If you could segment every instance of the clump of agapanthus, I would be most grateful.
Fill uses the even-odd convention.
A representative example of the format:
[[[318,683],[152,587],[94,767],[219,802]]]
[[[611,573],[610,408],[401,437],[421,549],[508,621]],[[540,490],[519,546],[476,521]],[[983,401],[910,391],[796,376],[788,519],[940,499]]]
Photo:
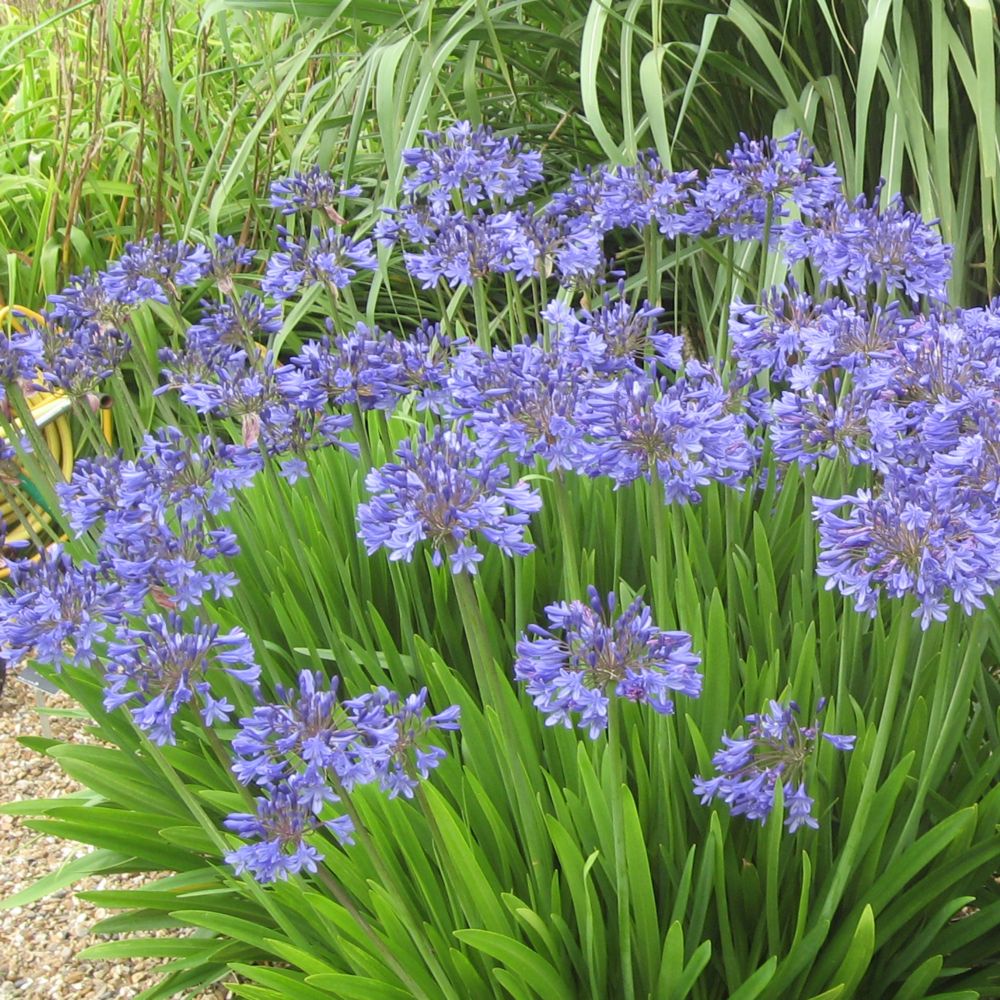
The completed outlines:
[[[291,235],[285,227],[278,226],[280,252],[272,255],[267,263],[261,287],[264,292],[279,300],[285,300],[316,285],[324,286],[334,292],[346,288],[360,271],[375,271],[379,265],[370,238],[355,240],[332,229],[314,231],[312,237]]]
[[[673,172],[667,169],[654,150],[639,151],[635,165],[604,166],[573,172],[565,189],[554,194],[545,210],[547,215],[574,221],[600,237],[616,229],[642,229],[655,224],[664,237],[672,239],[681,234],[698,235],[707,227],[708,217],[695,206],[693,198],[698,175],[696,171]]]
[[[226,528],[212,528],[204,517],[174,524],[172,508],[160,507],[156,519],[145,512],[133,517],[128,511],[120,511],[106,518],[100,539],[110,570],[129,592],[144,597],[151,594],[165,607],[182,609],[199,606],[208,596],[215,600],[231,596],[237,581],[235,574],[220,566],[240,553],[235,534]]]
[[[820,551],[817,572],[827,579],[827,585],[854,599],[856,610],[875,615],[882,592],[895,599],[914,594],[920,605],[914,613],[926,630],[932,620],[945,620],[949,609],[948,595],[969,614],[984,607],[984,599],[993,594],[1000,579],[1000,521],[993,507],[962,495],[947,480],[919,469],[896,464],[877,487],[833,499],[814,498],[815,516],[818,522]],[[836,512],[846,506],[845,515]]]
[[[712,762],[719,775],[706,779],[696,775],[693,788],[704,805],[716,799],[725,803],[733,815],[765,823],[773,809],[778,785],[782,788],[785,815],[784,823],[790,833],[804,826],[818,828],[818,821],[812,814],[814,802],[806,789],[806,772],[817,739],[821,736],[838,750],[847,751],[853,748],[856,737],[822,733],[817,720],[809,727],[801,727],[795,717],[800,708],[793,700],[786,705],[771,700],[769,712],[749,715],[746,719],[751,725],[745,738],[732,738],[724,733],[722,737],[723,749],[714,754]],[[817,712],[824,707],[821,700]]]
[[[683,376],[672,384],[627,372],[620,380],[594,389],[580,409],[580,422],[587,436],[585,447],[588,473],[593,476],[608,475],[618,487],[656,476],[663,485],[666,502],[699,502],[701,488],[713,482],[736,487],[750,474],[756,459],[746,415],[734,409],[734,403],[714,368],[690,361]]]
[[[742,134],[740,142],[730,150],[724,167],[713,169],[694,194],[695,204],[719,233],[740,240],[761,240],[770,221],[772,238],[777,235],[791,203],[803,212],[815,214],[832,205],[840,194],[842,183],[834,165],[820,166],[813,161],[814,151],[803,140],[799,131],[779,139],[768,138],[753,140]]]
[[[90,666],[101,653],[108,628],[139,608],[142,600],[117,582],[105,563],[77,563],[57,544],[45,550],[34,560],[12,560],[7,562],[15,588],[13,593],[0,595],[0,656],[11,664],[30,658],[58,670],[67,665]]]
[[[221,634],[218,625],[202,622],[196,617],[190,622],[172,611],[166,617],[152,613],[145,620],[143,629],[124,624],[118,627],[113,641],[108,642],[104,703],[107,712],[127,704],[136,724],[157,745],[173,745],[176,741],[174,718],[184,705],[195,704],[206,726],[228,719],[235,707],[224,697],[216,698],[212,691],[212,674],[220,670],[258,692],[259,669],[250,640],[240,628]]]
[[[575,414],[580,400],[593,380],[575,360],[567,361],[533,342],[515,345],[510,351],[496,349],[488,356],[473,348],[467,349],[456,361],[449,380],[450,398],[444,405],[444,412],[452,417],[464,417],[476,440],[476,447],[488,456],[505,451],[524,464],[531,465],[539,457],[552,469],[582,469],[581,431]]]
[[[499,454],[485,456],[460,424],[448,429],[438,427],[429,435],[422,427],[417,442],[404,442],[396,453],[400,460],[370,471],[365,483],[372,500],[358,506],[359,533],[369,554],[386,547],[390,560],[411,561],[418,543],[428,540],[433,550],[433,565],[441,565],[447,555],[453,572],[476,572],[476,565],[483,557],[474,539],[478,535],[508,555],[525,555],[535,548],[524,536],[531,515],[542,507],[539,494],[523,482],[507,487],[508,469],[497,464]]]
[[[336,208],[337,203],[343,198],[356,198],[362,193],[359,185],[346,186],[336,180],[318,165],[314,165],[309,170],[274,180],[270,186],[270,205],[287,217],[300,212],[323,211],[334,224],[343,225],[346,221]]]
[[[60,292],[48,297],[46,315],[49,321],[57,325],[74,328],[86,323],[94,323],[103,328],[122,329],[128,320],[132,306],[111,295],[105,286],[103,273],[93,273],[86,268],[81,274],[72,276]]]
[[[407,798],[413,798],[420,779],[427,779],[431,770],[437,767],[447,754],[443,748],[426,742],[426,738],[434,730],[459,730],[460,706],[453,705],[439,713],[429,714],[427,706],[428,693],[426,688],[404,698],[397,692],[380,687],[373,692],[345,702],[344,707],[351,711],[361,727],[371,720],[380,727],[385,719],[396,730],[388,759],[377,766],[379,785],[391,799],[401,795]]]
[[[101,283],[108,296],[118,302],[132,306],[152,300],[167,305],[178,298],[180,288],[197,284],[209,274],[212,264],[212,255],[208,248],[200,244],[174,243],[155,234],[151,239],[127,244],[122,255],[108,267],[101,277]]]
[[[474,206],[484,201],[510,204],[543,179],[542,157],[538,152],[524,147],[517,136],[499,136],[489,126],[473,126],[469,121],[457,121],[443,132],[424,131],[424,146],[403,150],[402,159],[408,170],[403,180],[403,193],[414,200],[426,201],[439,212],[451,211],[453,194],[458,194],[467,205]]]
[[[335,406],[357,405],[363,411],[375,409],[392,410],[404,390],[384,377],[384,369],[377,360],[386,347],[388,335],[378,328],[358,323],[348,334],[335,334],[330,323],[328,335],[305,343],[298,354],[288,362],[321,391],[325,399]]]
[[[866,465],[885,471],[893,460],[893,451],[900,436],[906,432],[907,426],[902,414],[893,409],[877,407],[871,393],[861,390],[842,391],[841,379],[836,378],[829,384],[821,382],[816,389],[806,389],[795,392],[785,391],[771,404],[768,429],[776,458],[783,462],[796,463],[801,467],[815,465],[820,458],[833,459],[843,456],[853,465]]]
[[[612,695],[649,705],[660,714],[674,713],[673,692],[695,698],[701,693],[700,657],[692,651],[690,634],[660,630],[653,622],[650,608],[638,597],[616,618],[616,596],[610,593],[605,604],[594,587],[588,587],[589,601],[562,602],[546,607],[549,628],[533,625],[517,644],[514,677],[524,684],[536,707],[546,715],[546,725],[585,728],[593,740],[608,726],[609,699]]]
[[[306,837],[317,831],[329,830],[341,844],[352,844],[353,823],[350,817],[345,815],[325,820],[321,819],[313,808],[312,791],[306,779],[293,777],[288,783],[272,790],[268,796],[258,798],[256,812],[231,814],[223,824],[242,839],[254,841],[226,854],[225,861],[234,867],[236,874],[248,873],[262,885],[283,880],[301,871],[315,872],[324,856],[316,846],[306,841]]]
[[[110,514],[123,514],[132,520],[159,520],[166,511],[174,511],[181,522],[193,522],[207,514],[216,515],[229,509],[237,492],[250,485],[259,467],[256,451],[248,454],[245,449],[217,441],[207,436],[193,438],[174,427],[164,427],[146,436],[135,460],[126,460],[121,456],[100,456],[78,462],[69,481],[55,487],[74,532],[81,534]]]
[[[914,303],[924,296],[934,300],[946,299],[946,286],[951,277],[951,247],[943,242],[938,232],[918,215],[907,211],[900,195],[893,197],[885,209],[879,209],[877,192],[871,203],[862,195],[850,203],[842,195],[827,206],[809,210],[802,219],[789,223],[782,232],[782,244],[785,256],[791,263],[807,259],[815,269],[824,285],[833,286],[841,284],[853,295],[863,297],[880,288],[890,291],[900,290]]]

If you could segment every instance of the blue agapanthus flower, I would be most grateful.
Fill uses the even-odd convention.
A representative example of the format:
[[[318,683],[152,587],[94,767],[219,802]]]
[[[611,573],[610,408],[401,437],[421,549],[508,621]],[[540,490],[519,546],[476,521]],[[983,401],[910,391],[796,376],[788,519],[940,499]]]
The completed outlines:
[[[854,598],[856,610],[875,615],[882,592],[895,599],[914,594],[920,603],[916,613],[925,629],[933,621],[947,618],[949,594],[968,614],[983,608],[1000,583],[1000,519],[993,504],[977,503],[953,490],[947,480],[919,469],[895,466],[878,487],[833,499],[814,498],[815,516],[819,525],[820,552],[817,572],[827,579],[827,589],[836,587],[845,595]]]
[[[526,555],[535,547],[524,538],[531,514],[541,509],[540,495],[523,482],[507,487],[508,469],[496,463],[500,455],[484,456],[461,424],[449,429],[438,427],[429,435],[421,428],[417,443],[405,442],[396,453],[400,460],[370,471],[365,484],[372,499],[358,506],[359,533],[370,555],[382,547],[389,550],[389,559],[411,561],[420,541],[429,541],[433,549],[433,563],[440,566],[447,555],[453,572],[476,572],[476,565],[483,558],[474,538],[478,535],[508,555]]]
[[[677,692],[693,698],[701,693],[700,657],[692,651],[689,633],[665,631],[653,624],[651,609],[638,597],[616,617],[616,597],[610,593],[605,604],[595,587],[588,587],[589,601],[562,602],[546,607],[550,627],[531,626],[516,645],[515,678],[524,684],[536,707],[546,715],[546,725],[572,727],[574,722],[595,740],[607,727],[609,698],[615,696],[647,704],[662,715],[674,713],[673,693]]]
[[[336,225],[346,222],[335,207],[342,198],[356,198],[362,193],[359,185],[346,186],[334,179],[330,173],[315,164],[309,170],[274,180],[270,186],[270,205],[286,216],[300,212],[323,211]]]
[[[699,776],[694,777],[694,789],[704,805],[716,799],[726,804],[733,815],[764,823],[773,811],[777,786],[781,785],[785,812],[784,823],[790,833],[804,826],[818,828],[818,821],[812,814],[814,801],[808,794],[805,781],[807,766],[817,739],[820,735],[838,750],[847,751],[854,747],[855,737],[820,732],[818,721],[809,727],[801,727],[796,718],[800,707],[793,701],[785,705],[771,700],[768,712],[746,716],[751,727],[744,738],[733,738],[724,733],[722,737],[723,748],[713,756],[712,762],[718,774],[706,779]],[[821,711],[824,704],[821,700],[817,710]]]
[[[105,687],[104,705],[107,712],[128,704],[135,724],[148,733],[151,740],[160,745],[176,743],[174,718],[184,705],[194,702],[206,724],[227,720],[235,707],[224,698],[215,697],[212,690],[212,672],[218,668],[256,691],[260,670],[250,641],[241,629],[220,633],[219,626],[194,619],[190,622],[172,611],[166,616],[155,614],[146,617],[144,629],[123,624],[117,629],[114,641],[110,642],[104,679]]]
[[[362,271],[375,271],[378,266],[371,239],[355,240],[331,229],[324,231],[314,231],[312,239],[306,236],[292,236],[284,227],[278,226],[280,252],[272,255],[268,261],[261,287],[264,292],[279,300],[285,300],[317,284],[337,290],[345,288]]]
[[[656,474],[664,488],[666,502],[699,502],[701,488],[713,482],[736,487],[751,473],[756,457],[745,415],[735,410],[716,369],[692,361],[686,366],[685,375],[672,384],[627,372],[622,379],[594,389],[580,411],[581,424],[586,434],[587,471],[591,476],[609,475],[619,487]]]
[[[353,821],[345,815],[325,820],[319,818],[313,806],[313,795],[306,779],[294,778],[280,787],[272,790],[268,796],[258,798],[256,812],[231,814],[224,822],[225,827],[242,839],[253,841],[225,855],[226,862],[234,867],[236,874],[247,873],[262,884],[285,880],[291,875],[304,871],[315,872],[324,855],[317,847],[305,839],[313,832],[327,830],[342,844],[353,844]]]

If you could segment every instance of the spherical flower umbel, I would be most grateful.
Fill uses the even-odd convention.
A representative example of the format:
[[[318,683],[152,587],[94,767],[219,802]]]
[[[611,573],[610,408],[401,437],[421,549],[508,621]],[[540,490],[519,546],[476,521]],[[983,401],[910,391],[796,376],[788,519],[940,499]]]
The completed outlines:
[[[402,795],[407,798],[413,798],[419,779],[427,779],[431,770],[437,767],[446,754],[444,749],[435,745],[425,745],[425,738],[433,729],[458,730],[460,709],[456,704],[436,714],[428,714],[427,707],[428,692],[426,688],[405,698],[396,692],[379,686],[375,691],[344,703],[363,726],[369,718],[382,725],[386,719],[395,728],[395,738],[391,745],[389,757],[379,769],[379,783],[390,799]]]
[[[678,692],[693,698],[701,693],[700,657],[692,651],[690,634],[660,630],[653,622],[650,608],[638,597],[615,618],[616,598],[610,593],[605,604],[594,587],[588,587],[589,601],[562,602],[546,607],[549,629],[533,624],[516,645],[515,678],[524,684],[538,709],[547,715],[546,725],[572,727],[576,716],[576,726],[586,729],[593,740],[608,726],[608,710],[610,695],[648,704],[660,714],[673,714],[675,705],[669,693]]]
[[[324,821],[315,814],[308,788],[303,788],[303,782],[293,780],[271,792],[270,797],[258,797],[256,812],[231,814],[223,823],[227,828],[243,839],[255,841],[227,854],[225,860],[234,867],[236,874],[248,873],[262,885],[282,880],[303,870],[313,873],[324,856],[316,846],[306,842],[306,835],[327,828],[343,845],[352,843],[353,821],[347,815]]]
[[[448,553],[453,573],[476,572],[476,564],[483,558],[472,538],[476,533],[508,555],[525,555],[535,547],[524,538],[530,515],[541,508],[540,495],[522,482],[512,487],[504,486],[508,470],[495,464],[497,456],[483,456],[460,424],[448,430],[439,427],[429,436],[422,428],[417,443],[405,442],[396,453],[400,460],[370,471],[365,484],[373,499],[358,506],[359,534],[370,554],[387,547],[390,560],[412,560],[418,542],[428,540],[434,549],[433,563],[440,566]]]
[[[777,786],[781,783],[785,807],[785,825],[790,833],[803,826],[818,827],[818,822],[812,814],[813,801],[806,791],[805,770],[819,734],[840,751],[853,749],[855,737],[821,733],[817,722],[806,728],[800,727],[795,717],[800,708],[793,700],[786,706],[771,700],[769,713],[748,715],[745,720],[752,724],[746,737],[734,739],[724,733],[722,737],[723,748],[714,755],[712,762],[719,774],[706,780],[700,776],[694,777],[694,789],[704,805],[718,798],[727,805],[734,816],[742,815],[764,823],[773,810]],[[824,703],[821,699],[817,711],[821,711]]]
[[[255,660],[253,649],[245,633],[240,628],[221,635],[218,625],[203,623],[197,617],[189,624],[175,612],[166,617],[155,614],[147,617],[145,630],[120,626],[116,641],[109,643],[104,706],[109,711],[128,703],[138,703],[131,709],[135,723],[150,735],[152,741],[161,745],[175,743],[174,717],[184,704],[199,699],[202,718],[206,724],[227,719],[234,708],[226,699],[213,697],[209,673],[215,666],[256,690],[260,669]]]

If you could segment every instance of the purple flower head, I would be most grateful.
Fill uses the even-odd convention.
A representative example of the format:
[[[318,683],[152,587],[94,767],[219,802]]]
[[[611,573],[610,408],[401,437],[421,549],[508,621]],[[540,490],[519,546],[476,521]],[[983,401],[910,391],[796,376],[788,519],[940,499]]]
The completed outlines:
[[[180,288],[196,284],[209,274],[212,264],[212,254],[205,246],[171,242],[156,234],[149,240],[127,244],[121,257],[110,265],[101,280],[105,293],[114,300],[132,306],[148,301],[160,302],[165,305],[178,298]]]
[[[858,389],[841,393],[841,382],[838,377],[829,385],[820,382],[818,390],[786,391],[772,404],[769,421],[769,430],[776,458],[783,462],[795,462],[801,467],[815,465],[820,458],[835,459],[843,455],[853,465],[871,466],[884,470],[889,465],[880,453],[880,445],[891,451],[897,436],[906,430],[901,416],[891,411],[878,408],[870,393]]]
[[[600,238],[616,228],[644,228],[655,223],[664,237],[673,238],[682,233],[697,235],[705,228],[707,218],[692,202],[697,172],[672,172],[666,169],[654,150],[639,152],[636,165],[592,168],[572,173],[566,189],[554,194],[546,210],[549,216],[563,219],[587,228]]]
[[[745,717],[751,725],[746,738],[734,739],[724,733],[722,737],[723,748],[714,755],[712,762],[718,774],[710,778],[694,777],[694,789],[704,805],[718,798],[728,806],[732,815],[765,822],[773,809],[777,786],[781,784],[785,809],[785,826],[791,833],[803,826],[817,828],[819,824],[812,814],[813,801],[806,791],[806,769],[819,734],[840,751],[853,749],[855,737],[821,733],[817,722],[806,728],[800,727],[795,717],[799,709],[794,701],[786,706],[771,700],[769,712]]]
[[[130,306],[111,296],[105,287],[103,274],[92,274],[88,268],[81,275],[73,276],[59,294],[49,295],[46,317],[54,324],[73,329],[91,323],[105,329],[122,329],[127,321],[131,311]]]
[[[579,399],[590,383],[586,370],[545,351],[537,343],[517,344],[509,351],[495,350],[489,358],[474,350],[466,351],[454,367],[450,381],[452,400],[444,408],[451,416],[467,416],[470,429],[476,434],[476,446],[486,456],[506,450],[523,464],[531,465],[538,456],[554,469],[570,469],[582,466],[579,428],[575,415]]]
[[[536,274],[538,252],[529,239],[520,213],[510,212],[492,213],[480,212],[471,218],[457,212],[441,218],[422,250],[403,253],[408,272],[426,288],[433,288],[441,280],[451,287],[470,284],[493,273],[515,272],[520,278]]]
[[[451,211],[453,193],[457,193],[467,205],[474,206],[484,201],[510,204],[544,178],[540,153],[523,147],[518,136],[500,137],[488,126],[473,127],[468,121],[458,121],[443,132],[424,131],[425,146],[404,150],[402,158],[409,171],[403,181],[403,191],[410,199],[427,201],[437,213]]]
[[[691,636],[684,632],[667,632],[653,625],[651,611],[639,597],[615,618],[615,594],[610,594],[605,605],[594,587],[588,587],[589,602],[563,602],[546,607],[550,627],[531,626],[516,645],[515,678],[524,683],[537,708],[547,716],[545,725],[572,727],[576,715],[578,727],[587,729],[593,740],[607,727],[610,694],[648,704],[661,715],[675,712],[671,691],[697,698],[701,691],[700,657],[691,651]]]
[[[282,786],[271,791],[269,796],[257,798],[257,812],[231,814],[223,824],[242,839],[255,841],[227,854],[225,860],[234,867],[236,874],[248,873],[262,885],[283,880],[301,871],[315,872],[324,855],[313,844],[307,843],[306,837],[316,830],[328,829],[341,844],[352,844],[353,822],[346,815],[323,821],[319,818],[313,808],[307,781],[293,778]]]
[[[354,240],[331,229],[324,231],[314,230],[312,240],[304,236],[291,236],[284,227],[278,226],[280,251],[272,255],[267,263],[261,288],[264,292],[279,300],[288,299],[318,283],[334,290],[345,288],[360,271],[377,269],[378,262],[370,239]]]
[[[233,278],[236,273],[252,264],[256,255],[256,251],[236,243],[235,238],[215,235],[215,245],[211,251],[211,257],[208,272],[224,294],[232,294],[234,290]]]
[[[380,711],[370,710],[362,712],[337,699],[338,678],[325,679],[322,674],[304,670],[299,675],[298,687],[277,686],[276,702],[256,707],[251,716],[239,720],[239,731],[233,741],[234,772],[240,781],[268,787],[285,782],[297,773],[300,761],[305,768],[304,774],[328,787],[330,776],[347,789],[376,780],[386,767],[397,739],[397,724]]]
[[[323,211],[334,224],[342,225],[345,221],[335,207],[342,198],[357,198],[361,193],[360,186],[346,186],[337,181],[317,164],[305,172],[300,172],[272,181],[270,188],[270,205],[286,216],[300,212]]]
[[[440,565],[446,552],[451,558],[453,571],[475,572],[475,561],[468,558],[468,549],[476,550],[472,534],[477,533],[508,555],[525,555],[535,547],[524,539],[530,515],[541,508],[540,495],[522,482],[512,487],[504,486],[508,469],[495,465],[497,456],[483,456],[460,424],[449,430],[438,428],[429,436],[422,427],[416,444],[405,442],[396,453],[400,460],[370,471],[365,484],[373,499],[358,506],[359,535],[370,555],[382,547],[389,549],[389,559],[410,561],[419,542],[428,539],[434,549],[433,564]],[[466,554],[456,559],[457,550],[464,545]]]
[[[582,409],[581,422],[589,438],[586,447],[590,475],[609,475],[619,487],[656,473],[664,486],[666,502],[699,502],[700,488],[714,481],[737,487],[754,466],[755,453],[748,436],[747,417],[732,410],[732,402],[715,369],[692,362],[687,365],[687,374],[672,385],[628,373],[619,381],[595,389]]]
[[[203,300],[200,320],[189,327],[186,336],[188,347],[207,356],[218,348],[238,348],[252,355],[257,352],[259,342],[265,342],[281,330],[281,309],[277,306],[268,306],[256,295],[245,293],[241,299],[221,303]]]
[[[17,385],[27,389],[38,382],[39,370],[44,364],[44,344],[37,328],[29,325],[24,331],[0,331],[0,400],[6,399],[6,386]]]
[[[43,324],[29,324],[29,335],[39,339],[42,347],[41,380],[51,389],[60,390],[76,399],[91,395],[99,394],[101,383],[119,367],[131,349],[131,342],[128,336],[115,327],[105,325],[95,320],[82,320],[73,325],[57,325],[48,318]]]
[[[618,282],[617,297],[606,291],[599,307],[593,310],[584,310],[578,319],[568,307],[558,302],[551,302],[542,314],[555,329],[553,347],[557,354],[601,373],[612,374],[628,370],[641,373],[649,362],[655,362],[674,370],[682,366],[682,338],[659,332],[658,321],[664,310],[647,302],[637,307],[630,305],[625,296],[624,282]]]
[[[968,614],[984,607],[984,599],[993,594],[1000,579],[1000,521],[992,505],[970,502],[937,476],[929,476],[922,470],[896,465],[878,488],[834,499],[814,498],[815,516],[819,524],[820,555],[816,572],[827,579],[827,586],[855,599],[855,609],[875,616],[882,591],[894,599],[913,593],[920,603],[915,615],[920,617],[924,629],[934,620],[945,620],[949,606],[948,596]],[[845,515],[834,513],[847,504]]]
[[[895,196],[883,211],[877,207],[877,193],[870,204],[862,194],[852,203],[840,196],[830,206],[787,225],[782,234],[785,255],[792,263],[806,258],[815,267],[824,285],[842,284],[852,295],[866,297],[872,287],[903,291],[913,303],[923,296],[937,300],[946,299],[946,286],[951,277],[951,247],[943,243],[939,234],[917,214],[906,211],[901,195]]]
[[[395,737],[388,759],[378,767],[380,786],[390,799],[402,795],[407,798],[413,798],[419,780],[427,778],[431,770],[437,767],[446,754],[444,748],[426,743],[426,738],[434,729],[455,730],[459,728],[460,707],[454,705],[439,713],[430,715],[427,710],[427,689],[423,688],[417,693],[404,698],[396,692],[380,687],[372,693],[348,701],[344,704],[362,724],[370,718],[380,725],[386,720],[395,727]]]
[[[196,617],[189,623],[172,611],[166,618],[158,614],[147,616],[144,629],[134,628],[124,624],[117,629],[115,640],[108,645],[108,665],[104,676],[105,688],[104,707],[109,711],[129,703],[135,724],[149,734],[151,740],[160,745],[175,743],[174,718],[183,705],[203,699],[202,714],[206,722],[219,718],[226,719],[234,708],[227,701],[215,699],[211,691],[210,671],[217,667],[256,690],[260,669],[255,661],[253,648],[244,632],[239,629],[220,635],[218,625],[203,623]]]
[[[729,152],[727,166],[713,170],[694,194],[695,204],[714,223],[719,233],[740,240],[758,240],[763,238],[770,213],[773,234],[777,234],[790,202],[804,212],[817,213],[832,203],[839,195],[842,183],[834,166],[817,166],[813,160],[813,149],[804,143],[798,131],[783,138],[752,140],[741,134],[741,142]]]
[[[124,614],[137,612],[138,606],[101,565],[85,563],[78,566],[59,546],[52,546],[34,560],[8,562],[15,589],[13,593],[0,596],[0,655],[12,665],[30,658],[60,670],[64,665],[90,666],[99,655],[109,626],[121,620]]]

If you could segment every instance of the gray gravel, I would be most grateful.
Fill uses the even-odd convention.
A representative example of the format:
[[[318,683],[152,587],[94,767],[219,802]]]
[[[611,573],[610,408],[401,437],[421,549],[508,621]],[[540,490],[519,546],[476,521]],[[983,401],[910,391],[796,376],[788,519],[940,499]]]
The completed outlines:
[[[143,959],[127,962],[96,962],[75,959],[78,952],[99,940],[89,934],[90,925],[112,913],[75,898],[72,890],[66,890],[27,906],[0,911],[0,1000],[115,1000],[134,997],[157,981],[155,970],[161,960]],[[17,737],[42,734],[42,720],[36,708],[34,689],[15,678],[9,678],[0,701],[0,758],[4,772],[0,801],[59,796],[78,790],[79,785],[66,776],[54,761],[18,744]],[[87,853],[88,847],[39,834],[25,827],[20,817],[0,815],[0,898],[16,893],[66,862]],[[74,887],[79,890],[140,888],[150,875],[90,877]],[[88,741],[83,720],[68,718],[51,719],[52,735],[63,740]],[[65,694],[47,696],[47,704],[55,709],[74,707]],[[199,996],[221,1000],[233,995],[221,985]]]

